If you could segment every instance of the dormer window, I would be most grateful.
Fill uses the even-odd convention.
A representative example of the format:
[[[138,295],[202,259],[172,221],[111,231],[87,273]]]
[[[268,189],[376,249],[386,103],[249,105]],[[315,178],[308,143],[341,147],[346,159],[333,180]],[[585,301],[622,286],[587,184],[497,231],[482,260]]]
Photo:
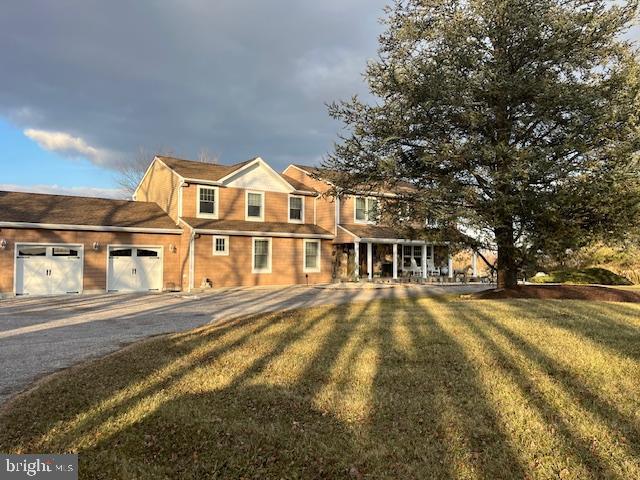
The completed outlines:
[[[304,223],[304,197],[300,196],[289,195],[289,222],[296,223]]]
[[[215,187],[200,186],[199,184],[197,191],[198,206],[197,207],[197,216],[200,218],[218,218],[218,189]]]
[[[260,221],[264,221],[264,192],[255,192],[247,191],[246,196],[246,220]]]
[[[377,199],[369,197],[355,197],[355,215],[354,213],[356,223],[375,223],[377,219]]]

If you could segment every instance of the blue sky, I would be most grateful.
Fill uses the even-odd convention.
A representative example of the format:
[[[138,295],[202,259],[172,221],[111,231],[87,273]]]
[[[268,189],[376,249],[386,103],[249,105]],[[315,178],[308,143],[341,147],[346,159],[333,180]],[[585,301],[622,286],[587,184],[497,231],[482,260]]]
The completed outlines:
[[[138,0],[57,0],[53,2],[25,0],[3,3],[0,19],[0,140],[2,170],[0,188],[117,196],[116,166],[135,160],[138,151],[171,153],[185,158],[195,158],[204,150],[224,163],[235,163],[259,154],[279,170],[292,162],[314,164],[331,150],[341,126],[327,116],[326,103],[368,92],[362,76],[367,61],[376,55],[377,37],[382,28],[378,21],[388,0],[324,0],[320,2],[293,0],[215,0]]]

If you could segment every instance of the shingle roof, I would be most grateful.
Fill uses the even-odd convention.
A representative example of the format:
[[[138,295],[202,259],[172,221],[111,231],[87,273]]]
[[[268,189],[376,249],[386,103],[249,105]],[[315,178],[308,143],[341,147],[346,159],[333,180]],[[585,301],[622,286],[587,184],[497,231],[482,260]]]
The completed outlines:
[[[391,227],[365,224],[345,224],[340,226],[342,227],[354,235],[360,238],[396,239],[406,239],[407,233]]]
[[[188,160],[171,157],[161,156],[156,157],[181,176],[187,178],[215,181],[219,180],[256,159],[254,158],[232,165],[228,165],[214,164]]]
[[[282,234],[278,236],[287,236],[283,234],[292,234],[296,236],[306,235],[313,236],[322,236],[333,237],[332,233],[316,225],[279,222],[257,222],[238,220],[217,220],[197,218],[185,218],[183,221],[197,230],[207,230],[231,232],[247,232],[247,234],[258,232],[270,234]]]
[[[295,167],[308,173],[309,174],[327,182],[332,175],[336,175],[338,171],[317,167],[309,166],[298,164],[294,164]],[[398,193],[396,191],[415,191],[415,187],[407,181],[399,181],[395,184],[393,189],[383,188],[379,193],[388,194]]]
[[[254,161],[259,157],[255,157],[249,160],[231,165],[212,164],[163,156],[156,157],[170,168],[183,177],[192,179],[201,180],[217,181],[238,170],[244,166]],[[296,190],[317,193],[315,190],[288,176],[277,173]]]
[[[100,198],[0,191],[0,222],[47,224],[54,225],[71,225],[101,227],[122,227],[148,229],[166,229],[179,230],[174,221],[155,203],[105,199]]]

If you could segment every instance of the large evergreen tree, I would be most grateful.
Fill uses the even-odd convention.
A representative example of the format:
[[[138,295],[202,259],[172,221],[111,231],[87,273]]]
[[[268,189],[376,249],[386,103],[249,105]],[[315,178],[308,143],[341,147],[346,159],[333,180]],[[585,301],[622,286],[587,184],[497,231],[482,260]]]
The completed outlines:
[[[332,180],[340,191],[398,187],[399,199],[412,206],[404,212],[420,220],[428,216],[452,223],[464,223],[476,239],[485,238],[498,248],[498,286],[515,287],[519,263],[537,253],[559,252],[600,238],[620,236],[639,225],[640,201],[639,172],[636,154],[640,146],[639,123],[640,70],[634,45],[623,38],[636,16],[637,2],[623,4],[601,0],[400,0],[386,10],[386,31],[380,37],[379,57],[367,67],[366,75],[374,101],[366,103],[356,97],[330,106],[330,114],[346,123],[347,131],[323,165],[337,172]],[[416,190],[399,188],[399,182],[410,182]]]

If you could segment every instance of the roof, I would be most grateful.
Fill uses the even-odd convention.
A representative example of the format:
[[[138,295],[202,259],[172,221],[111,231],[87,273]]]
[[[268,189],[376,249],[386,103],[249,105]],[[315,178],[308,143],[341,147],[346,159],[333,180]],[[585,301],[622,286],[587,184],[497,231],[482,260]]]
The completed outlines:
[[[363,239],[412,239],[407,237],[407,232],[392,227],[367,224],[342,224],[341,227],[357,237]]]
[[[248,235],[259,234],[278,234],[272,236],[295,237],[320,237],[333,238],[334,234],[316,225],[310,224],[302,224],[282,222],[256,222],[240,220],[217,220],[198,218],[184,218],[183,221],[194,229],[198,230],[217,231],[238,234],[246,233]]]
[[[293,164],[293,166],[303,171],[328,183],[332,183],[329,179],[330,177],[338,174],[337,170],[333,170],[319,167],[309,166],[297,164]],[[400,191],[415,191],[415,187],[408,182],[399,180],[396,183],[392,189],[384,188],[378,193],[382,194],[394,194]]]
[[[216,181],[221,179],[255,160],[258,157],[255,157],[246,161],[230,165],[215,164],[163,156],[157,156],[162,162],[181,176],[185,178]]]
[[[188,179],[212,181],[218,181],[231,174],[259,158],[255,157],[249,160],[231,165],[214,164],[163,156],[157,156],[165,165],[183,177]],[[296,191],[317,193],[314,189],[286,175],[275,172],[278,175],[292,186]]]
[[[0,226],[3,222],[14,223],[41,224],[60,226],[67,225],[97,227],[110,227],[147,230],[145,229],[180,230],[175,223],[156,203],[86,197],[17,192],[0,191]]]

